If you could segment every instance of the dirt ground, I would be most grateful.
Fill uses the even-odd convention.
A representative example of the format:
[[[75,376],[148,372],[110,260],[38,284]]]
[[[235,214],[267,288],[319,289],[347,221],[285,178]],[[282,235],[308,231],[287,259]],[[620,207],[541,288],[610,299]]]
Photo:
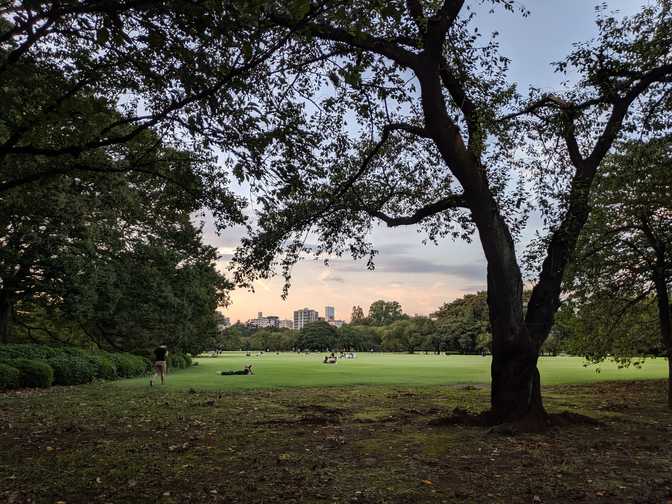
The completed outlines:
[[[494,434],[481,427],[442,425],[441,420],[458,407],[476,412],[488,408],[488,387],[458,386],[408,388],[391,386],[275,390],[229,393],[128,389],[106,384],[0,394],[0,502],[77,503],[135,502],[310,503],[482,503],[672,503],[672,412],[665,407],[665,383],[656,381],[641,381],[544,388],[545,405],[550,412],[568,411],[588,415],[601,423],[557,427],[543,434]]]

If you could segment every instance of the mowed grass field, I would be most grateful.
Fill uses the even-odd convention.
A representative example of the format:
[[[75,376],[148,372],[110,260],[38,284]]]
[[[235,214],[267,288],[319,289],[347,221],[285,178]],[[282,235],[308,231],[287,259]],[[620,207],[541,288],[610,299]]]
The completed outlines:
[[[229,352],[216,357],[203,357],[195,359],[198,365],[186,370],[169,373],[166,388],[180,390],[192,388],[198,390],[230,390],[361,385],[407,385],[411,386],[453,384],[486,384],[490,382],[491,357],[459,355],[442,355],[375,353],[358,353],[356,359],[341,359],[335,364],[322,364],[324,354],[268,353],[258,356],[256,351],[248,357],[245,352]],[[665,359],[649,359],[640,367],[631,366],[621,369],[614,362],[605,362],[599,365],[587,365],[585,358],[560,356],[556,357],[542,357],[539,364],[543,385],[575,384],[617,380],[661,379],[667,376],[667,363]],[[221,370],[242,370],[245,364],[253,364],[254,376],[221,376]],[[147,387],[149,381],[145,378],[115,382],[119,387]]]

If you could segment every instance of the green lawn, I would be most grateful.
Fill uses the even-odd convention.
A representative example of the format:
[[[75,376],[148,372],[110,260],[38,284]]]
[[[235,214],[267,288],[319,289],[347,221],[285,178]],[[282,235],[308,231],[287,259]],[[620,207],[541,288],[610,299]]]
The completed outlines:
[[[189,369],[169,374],[167,384],[169,389],[228,390],[299,387],[393,384],[404,385],[433,385],[467,383],[490,383],[490,357],[455,355],[446,356],[367,353],[360,353],[354,360],[339,360],[338,364],[328,365],[322,363],[323,354],[298,355],[293,353],[267,353],[258,357],[254,351],[249,358],[242,352],[231,352],[215,358],[207,357],[196,359],[199,365]],[[658,379],[666,377],[668,363],[663,359],[647,360],[641,368],[632,367],[621,369],[611,361],[599,365],[600,373],[596,372],[596,366],[584,366],[585,360],[578,357],[544,357],[539,360],[543,385],[573,384],[612,380]],[[220,371],[242,369],[245,364],[253,364],[255,376],[220,376]],[[127,387],[147,387],[147,378],[119,381],[116,386]]]
[[[542,358],[544,405],[550,413],[583,413],[599,423],[571,423],[542,434],[486,434],[484,427],[470,427],[445,421],[458,407],[476,413],[489,408],[489,387],[454,384],[488,382],[489,357],[367,354],[332,365],[321,364],[319,355],[268,354],[258,358],[233,353],[217,358],[200,358],[198,366],[169,375],[168,386],[148,388],[147,379],[100,382],[79,386],[9,391],[0,395],[0,503],[131,504],[135,503],[310,504],[454,504],[485,502],[496,504],[616,504],[672,502],[672,455],[665,440],[672,439],[672,410],[667,408],[665,380],[611,381],[664,377],[667,364],[661,359],[647,362],[643,368],[620,370],[608,363],[599,374],[582,366],[582,358]],[[219,376],[217,371],[240,368],[251,361],[258,372],[253,376]],[[241,388],[261,388],[241,394]],[[562,384],[595,381],[602,383]]]

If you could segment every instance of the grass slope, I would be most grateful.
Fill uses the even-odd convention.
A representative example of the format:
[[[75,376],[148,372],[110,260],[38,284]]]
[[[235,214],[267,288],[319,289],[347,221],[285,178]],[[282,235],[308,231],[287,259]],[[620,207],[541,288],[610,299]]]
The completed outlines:
[[[167,388],[174,390],[193,388],[199,390],[226,390],[363,385],[428,385],[480,383],[490,383],[490,357],[455,355],[450,356],[365,353],[360,353],[354,360],[341,360],[335,365],[322,364],[323,354],[298,355],[293,353],[267,353],[258,358],[254,352],[250,358],[239,352],[229,352],[220,357],[196,359],[200,365],[168,375]],[[664,378],[667,372],[667,362],[663,359],[650,359],[640,369],[634,366],[619,370],[616,364],[608,362],[602,363],[598,374],[595,366],[584,367],[585,360],[578,357],[541,357],[539,364],[543,385],[587,383],[614,380],[630,380]],[[246,364],[253,364],[255,376],[220,376],[219,371],[241,369]],[[119,387],[147,387],[148,379],[134,379],[117,382]]]

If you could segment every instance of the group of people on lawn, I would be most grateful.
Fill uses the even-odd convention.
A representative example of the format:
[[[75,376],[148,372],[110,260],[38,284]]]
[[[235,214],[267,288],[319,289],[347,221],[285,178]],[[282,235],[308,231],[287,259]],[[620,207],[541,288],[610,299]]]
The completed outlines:
[[[324,357],[323,363],[328,364],[335,364],[339,358],[342,359],[354,359],[357,355],[353,352],[341,352],[338,358],[335,353],[332,351],[330,355]]]

